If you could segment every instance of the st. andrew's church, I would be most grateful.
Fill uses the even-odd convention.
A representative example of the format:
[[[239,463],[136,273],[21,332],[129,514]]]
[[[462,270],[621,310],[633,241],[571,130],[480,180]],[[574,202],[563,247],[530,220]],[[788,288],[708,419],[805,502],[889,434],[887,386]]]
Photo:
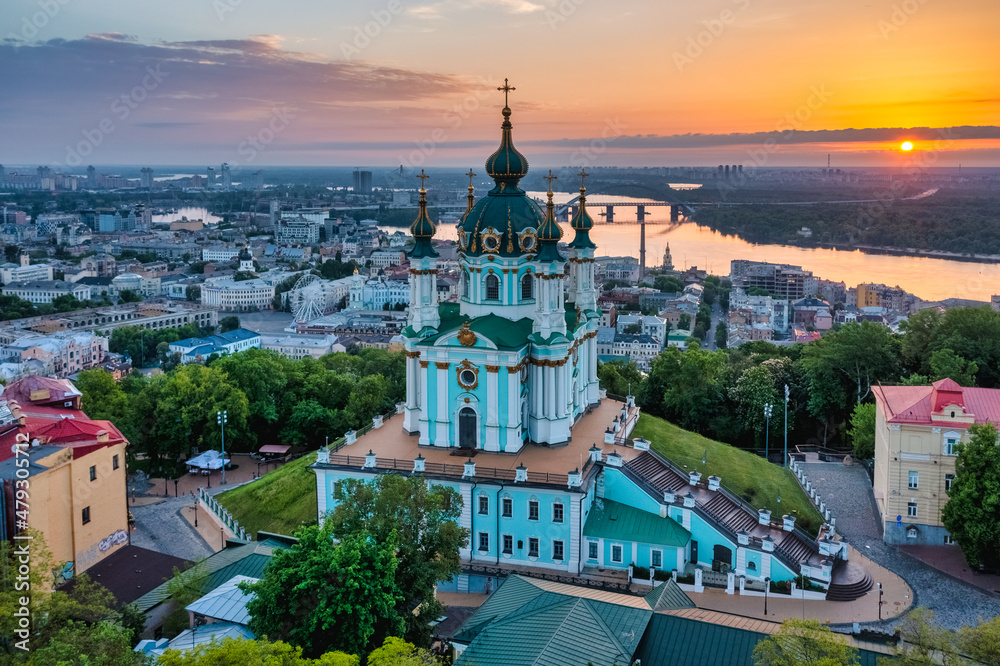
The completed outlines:
[[[795,516],[772,516],[768,509],[755,509],[724,489],[719,478],[679,468],[650,449],[650,442],[630,436],[640,414],[631,397],[620,403],[604,396],[598,385],[596,339],[599,316],[591,219],[582,185],[578,209],[570,221],[573,236],[562,249],[563,231],[555,218],[550,181],[548,202],[544,210],[518,185],[528,172],[528,161],[514,146],[510,107],[504,104],[499,148],[485,162],[495,186],[476,202],[470,181],[468,207],[458,226],[458,252],[461,280],[458,304],[437,302],[438,253],[434,247],[435,225],[428,215],[422,172],[418,215],[410,228],[415,244],[409,254],[411,299],[408,325],[405,329],[406,399],[388,420],[378,415],[365,433],[349,432],[331,448],[320,449],[315,465],[319,520],[344,499],[341,482],[391,473],[422,477],[429,483],[452,487],[464,498],[460,523],[470,537],[460,552],[464,572],[438,589],[465,592],[485,591],[514,566],[557,573],[570,578],[622,576],[636,568],[689,577],[700,590],[703,571],[733,593],[761,589],[769,581],[807,580],[825,590],[831,585],[834,563],[845,559],[847,550],[821,530],[818,540],[795,526]],[[863,594],[871,585],[867,584],[840,594]]]

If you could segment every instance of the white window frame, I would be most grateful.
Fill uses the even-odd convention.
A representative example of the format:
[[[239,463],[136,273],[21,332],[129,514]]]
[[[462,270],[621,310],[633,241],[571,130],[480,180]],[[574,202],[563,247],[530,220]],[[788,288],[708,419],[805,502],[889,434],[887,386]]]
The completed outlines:
[[[961,443],[961,433],[954,431],[950,431],[943,434],[943,454],[953,456],[958,454],[954,450],[957,445]]]
[[[955,474],[945,474],[945,491],[950,492],[952,486],[955,478]]]
[[[540,541],[537,537],[533,537],[528,537],[528,557],[539,557]],[[532,543],[534,543],[534,549],[532,549]]]
[[[478,504],[477,509],[478,515],[489,515],[489,497],[486,495],[478,495]],[[485,504],[485,510],[483,509]]]
[[[478,535],[479,538],[478,543],[478,550],[481,552],[489,552],[489,532],[479,532]],[[484,545],[484,540],[485,542],[485,548]]]
[[[599,560],[599,545],[597,541],[592,541],[588,541],[588,560]]]
[[[914,470],[908,470],[908,489],[919,489],[919,472]]]
[[[513,517],[513,502],[512,498],[504,497],[501,505],[502,510],[501,517]]]
[[[514,545],[513,535],[509,534],[502,535],[501,545],[503,549],[502,552],[504,554],[512,554]],[[510,548],[507,548],[506,544],[509,539],[510,544]]]
[[[623,563],[624,550],[623,546],[620,544],[611,544],[611,561],[614,563]],[[616,550],[617,548],[618,558],[615,557]]]
[[[529,500],[528,505],[527,519],[530,521],[538,521],[540,514],[540,508],[538,500]],[[534,517],[531,516],[534,512]]]
[[[918,518],[918,506],[916,501],[910,501],[907,505],[907,518]]]
[[[650,566],[662,569],[663,567],[663,553],[662,549],[651,549],[650,554]],[[654,562],[654,554],[659,555],[659,562],[658,564]]]
[[[565,519],[565,505],[559,502],[553,504],[552,515],[552,519],[553,523],[563,523]],[[556,515],[557,506],[559,513],[558,520]]]
[[[553,550],[552,548],[553,558],[551,558],[555,561],[561,562],[565,560],[565,545],[564,541],[560,540],[553,540]]]

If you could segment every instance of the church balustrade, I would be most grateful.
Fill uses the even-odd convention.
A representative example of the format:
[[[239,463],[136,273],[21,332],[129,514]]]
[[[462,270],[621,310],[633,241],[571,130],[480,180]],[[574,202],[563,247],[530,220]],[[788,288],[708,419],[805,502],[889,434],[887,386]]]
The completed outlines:
[[[424,465],[424,473],[430,475],[452,476],[462,478],[465,474],[465,464],[449,464],[426,461]],[[510,482],[515,480],[516,473],[514,469],[483,467],[477,465],[475,471],[476,479],[489,479]],[[528,471],[527,476],[527,482],[537,484],[567,486],[569,478],[567,474],[559,474]],[[385,470],[395,470],[409,472],[413,471],[414,463],[412,459],[400,459],[381,457],[376,457],[374,469]],[[362,455],[357,456],[336,454],[331,452],[329,459],[329,464],[337,466],[354,467],[363,468],[366,463],[366,456]]]

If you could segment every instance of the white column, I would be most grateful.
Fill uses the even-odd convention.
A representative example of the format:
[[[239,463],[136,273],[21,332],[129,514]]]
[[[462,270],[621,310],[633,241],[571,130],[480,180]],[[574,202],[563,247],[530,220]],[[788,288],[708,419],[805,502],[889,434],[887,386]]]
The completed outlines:
[[[430,420],[432,416],[429,412],[429,407],[431,402],[428,395],[428,377],[429,367],[423,367],[418,360],[417,364],[419,375],[419,384],[420,386],[418,399],[420,428],[421,432],[419,440],[419,444],[428,445],[430,442]]]
[[[487,400],[488,404],[486,426],[495,426],[499,425],[499,411],[498,372],[491,372],[487,370],[486,374],[487,384]]]
[[[435,397],[437,405],[436,429],[435,442],[435,446],[449,446],[451,442],[450,422],[448,416],[449,409],[448,388],[448,375],[450,367],[441,368],[437,366],[437,394]]]

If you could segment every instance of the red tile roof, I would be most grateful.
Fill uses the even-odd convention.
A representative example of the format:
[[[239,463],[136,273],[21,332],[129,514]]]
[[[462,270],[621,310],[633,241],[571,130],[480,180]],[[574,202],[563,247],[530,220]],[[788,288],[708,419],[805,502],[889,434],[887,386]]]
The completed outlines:
[[[941,423],[943,419],[934,417],[942,414],[945,408],[954,405],[961,407],[967,414],[973,415],[976,423],[1000,423],[1000,389],[962,387],[952,380],[943,379],[930,386],[878,386],[873,388],[876,399],[883,410],[889,423],[904,423],[930,425],[934,423]],[[963,428],[969,424],[948,421],[950,427]]]
[[[40,376],[28,376],[3,388],[2,398],[6,400],[15,400],[24,408],[33,405],[37,406],[58,404],[61,409],[65,402],[75,400],[81,395],[79,390],[67,379],[57,379]],[[48,391],[48,397],[42,398],[36,393],[36,397],[32,401],[31,393],[40,391]]]

